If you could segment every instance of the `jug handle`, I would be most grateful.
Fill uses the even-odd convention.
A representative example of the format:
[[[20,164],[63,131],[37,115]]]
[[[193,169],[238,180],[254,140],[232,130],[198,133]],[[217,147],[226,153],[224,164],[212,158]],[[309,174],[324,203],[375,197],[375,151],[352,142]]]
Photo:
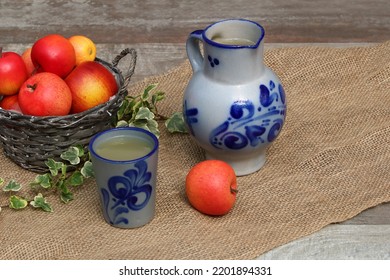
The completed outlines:
[[[192,67],[193,72],[196,72],[200,70],[203,63],[204,59],[201,53],[199,41],[203,41],[202,36],[203,30],[196,30],[191,33],[187,39],[186,44],[186,49],[188,58]]]

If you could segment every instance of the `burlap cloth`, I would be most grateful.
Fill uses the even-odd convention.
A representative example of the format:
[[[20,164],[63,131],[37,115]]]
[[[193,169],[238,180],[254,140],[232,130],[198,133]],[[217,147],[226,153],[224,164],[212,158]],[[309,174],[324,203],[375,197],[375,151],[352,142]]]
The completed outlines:
[[[191,208],[186,200],[184,189],[185,176],[193,165],[204,159],[202,152],[186,134],[168,134],[161,123],[161,129],[157,200],[157,212],[153,221],[145,227],[132,230],[117,229],[106,224],[102,217],[94,181],[90,181],[75,192],[75,200],[67,205],[61,204],[56,197],[49,197],[55,209],[54,214],[32,209],[17,211],[4,207],[0,215],[0,259],[251,259],[275,247],[319,230],[328,224],[343,221],[356,215],[366,209],[390,200],[390,41],[376,46],[347,48],[305,47],[272,49],[265,52],[265,61],[280,77],[285,88],[288,102],[287,118],[285,126],[277,139],[267,152],[267,163],[258,173],[238,178],[239,192],[235,207],[228,215],[216,218],[203,215]],[[130,85],[130,93],[137,93],[150,83],[159,83],[159,89],[167,93],[167,97],[160,106],[160,112],[165,115],[180,111],[183,91],[192,73],[188,61],[168,73]],[[0,159],[1,167],[0,176],[7,180],[14,179],[27,185],[36,175],[18,167],[1,154]],[[0,191],[1,206],[5,205],[6,195]]]

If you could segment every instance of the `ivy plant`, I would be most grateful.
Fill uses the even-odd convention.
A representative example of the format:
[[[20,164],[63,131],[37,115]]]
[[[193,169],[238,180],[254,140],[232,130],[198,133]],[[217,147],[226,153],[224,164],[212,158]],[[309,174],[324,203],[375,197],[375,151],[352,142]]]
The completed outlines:
[[[73,195],[72,188],[82,185],[85,179],[94,176],[91,162],[89,159],[89,154],[84,152],[84,148],[81,146],[72,146],[59,156],[65,161],[56,161],[52,159],[48,159],[45,164],[48,168],[48,173],[37,175],[34,180],[29,186],[35,190],[37,194],[32,198],[28,198],[18,195],[18,192],[22,189],[22,185],[13,180],[11,180],[2,188],[3,192],[9,192],[10,194],[7,207],[18,210],[26,208],[29,205],[47,212],[52,212],[53,210],[51,205],[43,195],[42,193],[51,190],[59,194],[59,196],[62,202],[67,203],[74,199]],[[4,179],[0,178],[0,185],[4,185]]]
[[[173,133],[176,132],[180,132],[184,133],[187,132],[186,128],[184,124],[183,116],[181,112],[176,112],[169,118],[159,113],[157,104],[165,98],[165,93],[161,91],[156,90],[158,84],[151,84],[144,89],[139,95],[135,96],[128,95],[122,104],[117,114],[117,120],[116,125],[117,127],[132,126],[143,128],[153,133],[158,137],[160,136],[158,121],[165,121],[165,125],[169,132]]]

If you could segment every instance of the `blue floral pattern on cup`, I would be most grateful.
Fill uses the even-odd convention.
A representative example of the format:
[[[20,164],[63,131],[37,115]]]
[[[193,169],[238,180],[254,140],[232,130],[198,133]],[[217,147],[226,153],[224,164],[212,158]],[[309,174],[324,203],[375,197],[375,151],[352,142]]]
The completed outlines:
[[[252,100],[237,100],[231,105],[229,115],[225,121],[214,129],[212,131],[208,140],[215,148],[222,149],[222,148],[236,150],[245,148],[249,145],[255,147],[261,143],[272,142],[278,135],[284,123],[286,107],[285,100],[285,93],[281,84],[276,85],[271,79],[268,85],[261,84],[259,87],[259,102],[258,107]]]
[[[108,179],[108,190],[101,188],[101,192],[105,209],[109,220],[112,225],[116,225],[122,223],[127,224],[129,223],[128,219],[120,215],[131,212],[129,210],[138,211],[145,207],[148,203],[152,193],[152,187],[149,183],[152,175],[148,170],[148,164],[144,161],[140,161],[135,164],[135,169],[130,169],[124,172],[124,176],[113,176]]]

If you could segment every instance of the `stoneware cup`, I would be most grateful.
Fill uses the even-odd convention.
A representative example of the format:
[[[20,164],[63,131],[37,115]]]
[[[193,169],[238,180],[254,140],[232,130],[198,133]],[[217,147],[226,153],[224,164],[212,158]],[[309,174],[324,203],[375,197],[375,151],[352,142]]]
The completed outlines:
[[[155,204],[157,173],[158,155],[158,140],[154,134],[141,128],[128,127],[110,129],[97,134],[90,140],[89,147],[93,168],[100,198],[104,218],[106,222],[115,227],[124,228],[136,228],[145,225],[153,219],[155,212]],[[146,154],[137,158],[115,160],[106,155],[99,154],[99,146],[117,137],[124,137],[143,141],[151,148]],[[132,149],[132,147],[125,149]]]

